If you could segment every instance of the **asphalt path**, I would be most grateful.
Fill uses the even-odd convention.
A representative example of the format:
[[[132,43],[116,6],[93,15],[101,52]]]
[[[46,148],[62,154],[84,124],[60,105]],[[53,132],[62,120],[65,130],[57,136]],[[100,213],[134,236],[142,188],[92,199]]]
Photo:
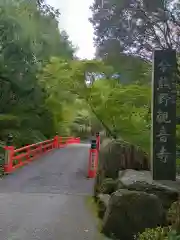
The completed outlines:
[[[97,230],[97,223],[95,218],[87,206],[87,198],[92,195],[93,184],[93,180],[87,179],[88,151],[90,146],[87,144],[80,144],[71,146],[50,153],[9,175],[0,180],[0,240],[87,240],[96,240],[100,239]]]

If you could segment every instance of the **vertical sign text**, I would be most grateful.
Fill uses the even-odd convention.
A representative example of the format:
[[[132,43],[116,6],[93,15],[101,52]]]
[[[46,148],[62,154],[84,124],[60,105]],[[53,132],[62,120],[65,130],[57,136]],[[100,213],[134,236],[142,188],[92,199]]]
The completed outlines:
[[[172,50],[159,50],[154,52],[153,73],[153,82],[152,89],[153,87],[152,112],[152,162],[153,180],[176,180],[176,52]]]

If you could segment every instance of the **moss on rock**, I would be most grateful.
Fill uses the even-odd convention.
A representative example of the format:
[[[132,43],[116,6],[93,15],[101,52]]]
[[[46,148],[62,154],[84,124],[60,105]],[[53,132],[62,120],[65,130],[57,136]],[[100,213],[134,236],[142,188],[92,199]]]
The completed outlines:
[[[117,187],[117,180],[113,180],[112,178],[105,178],[102,182],[100,186],[100,190],[99,188],[100,193],[107,194],[111,194],[116,191]]]
[[[145,170],[149,170],[149,163],[148,158],[143,151],[142,151],[138,148],[136,148],[133,146],[126,144],[123,142],[119,140],[106,139],[102,142],[99,154],[99,159],[97,175],[95,182],[94,189],[94,193],[95,199],[99,192],[103,181],[106,178],[110,178],[114,180],[118,178],[120,170],[124,170],[128,168],[130,169]]]

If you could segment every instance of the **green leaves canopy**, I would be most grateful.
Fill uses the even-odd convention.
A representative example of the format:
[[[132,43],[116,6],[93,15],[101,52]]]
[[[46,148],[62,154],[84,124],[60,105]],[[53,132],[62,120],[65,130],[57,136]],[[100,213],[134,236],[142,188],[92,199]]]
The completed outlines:
[[[62,104],[63,100],[67,105],[72,106],[71,100],[75,102],[75,99],[80,99],[85,101],[89,110],[89,115],[95,114],[97,119],[105,129],[113,135],[133,144],[137,145],[143,148],[144,150],[149,152],[150,136],[150,88],[147,84],[143,85],[133,84],[123,85],[119,83],[120,81],[109,77],[112,69],[106,66],[103,62],[97,61],[81,61],[75,60],[67,62],[61,59],[53,58],[49,64],[45,67],[40,79],[41,79],[41,83],[49,92],[51,97],[56,95],[57,105],[57,113],[59,108],[58,105]],[[93,128],[92,121],[88,117],[86,125],[88,127],[90,121]],[[79,115],[75,114],[77,118],[73,123],[78,123]],[[85,114],[83,118],[84,124],[86,121]],[[56,107],[54,103],[52,107]],[[75,106],[75,111],[78,111]]]

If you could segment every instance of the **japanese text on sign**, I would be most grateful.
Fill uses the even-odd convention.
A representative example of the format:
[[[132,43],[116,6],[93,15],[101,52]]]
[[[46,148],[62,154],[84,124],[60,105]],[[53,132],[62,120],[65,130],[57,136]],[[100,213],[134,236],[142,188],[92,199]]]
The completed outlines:
[[[156,135],[157,140],[159,143],[159,151],[157,151],[156,155],[159,160],[164,163],[168,163],[167,162],[171,153],[167,151],[166,147],[162,144],[164,144],[168,142],[168,138],[170,135],[167,131],[165,126],[171,123],[171,119],[169,115],[168,107],[173,103],[171,93],[170,95],[169,91],[172,87],[170,83],[170,81],[167,76],[165,76],[166,71],[168,71],[171,66],[167,61],[163,61],[158,65],[161,75],[158,80],[158,85],[157,90],[160,91],[157,95],[157,103],[159,107],[159,108],[156,114],[156,120],[157,124],[161,126],[158,133]]]
[[[152,154],[152,171],[154,180],[176,180],[176,116],[176,71],[177,67],[176,50],[154,50],[153,69],[153,86],[152,117],[152,146],[151,150]]]
[[[162,146],[160,150],[161,151],[156,154],[156,155],[159,160],[164,163],[167,163],[168,159],[171,154],[172,153],[167,152],[166,148],[163,146]]]

